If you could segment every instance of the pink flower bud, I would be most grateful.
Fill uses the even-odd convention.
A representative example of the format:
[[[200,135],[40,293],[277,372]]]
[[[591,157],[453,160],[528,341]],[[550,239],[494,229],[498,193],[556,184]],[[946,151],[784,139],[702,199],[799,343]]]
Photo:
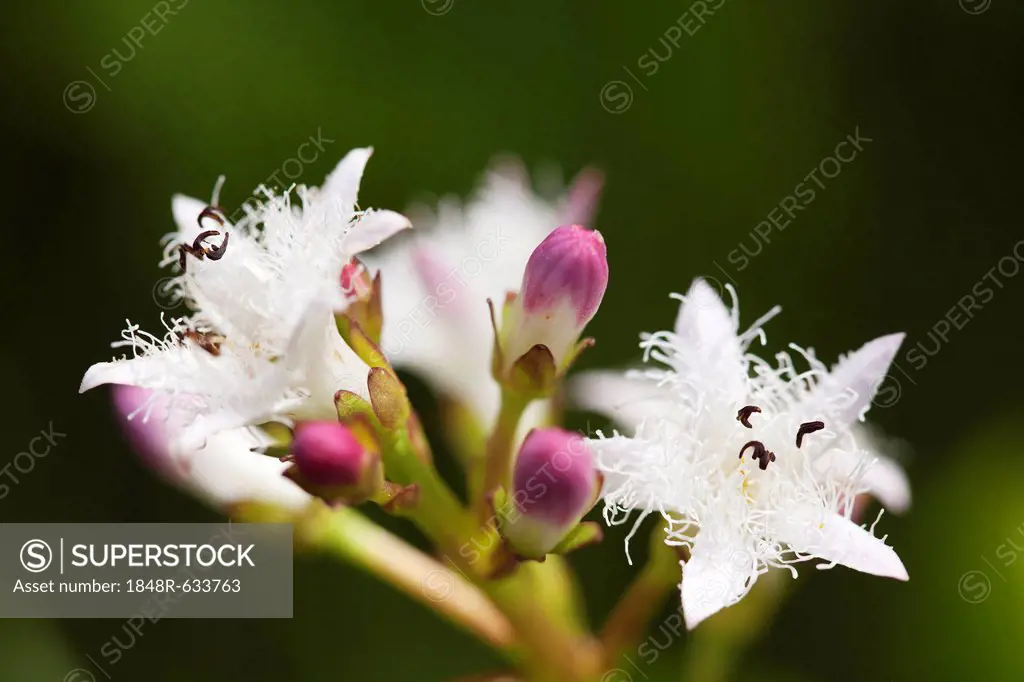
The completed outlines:
[[[533,252],[526,266],[521,293],[527,313],[543,315],[554,313],[561,304],[568,300],[580,331],[596,312],[607,287],[609,273],[605,243],[600,233],[578,225],[557,227]]]
[[[513,486],[506,509],[499,511],[504,518],[502,533],[511,546],[524,557],[538,558],[551,551],[580,521],[593,505],[597,497],[599,481],[592,454],[581,434],[558,428],[533,429],[524,440],[515,463],[513,473]]]
[[[347,298],[358,300],[363,300],[371,293],[373,288],[372,279],[364,265],[357,258],[353,258],[344,265],[340,274],[339,282],[343,295]]]
[[[319,487],[356,486],[364,480],[368,468],[372,463],[373,457],[347,427],[336,421],[313,421],[300,423],[295,432],[291,448],[298,474],[306,484]]]
[[[607,288],[609,272],[605,242],[599,232],[577,225],[558,227],[534,250],[526,266],[521,290],[513,305],[512,315],[504,333],[503,353],[507,363],[513,363],[535,345],[546,346],[560,370],[573,350],[581,332],[595,314]]]

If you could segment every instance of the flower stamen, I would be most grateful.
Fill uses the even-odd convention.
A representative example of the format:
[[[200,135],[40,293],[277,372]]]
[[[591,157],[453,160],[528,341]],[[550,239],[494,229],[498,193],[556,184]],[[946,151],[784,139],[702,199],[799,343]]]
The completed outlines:
[[[224,238],[220,245],[216,247],[212,246],[206,247],[201,243],[207,238],[220,235],[221,232],[214,230],[207,230],[199,233],[191,245],[183,244],[179,245],[179,265],[182,272],[185,273],[187,266],[187,253],[193,256],[198,260],[203,260],[205,256],[215,261],[219,260],[225,255],[230,233],[224,231]]]
[[[797,448],[801,447],[803,436],[812,433],[819,431],[825,428],[823,421],[813,421],[801,424],[796,435],[796,444]]]
[[[745,444],[741,449],[739,455],[739,459],[743,459],[744,454],[747,448],[753,447],[754,451],[752,459],[759,462],[759,469],[766,470],[769,463],[776,460],[776,455],[771,451],[767,450],[765,446],[761,441],[753,440]]]
[[[209,205],[202,210],[197,219],[199,226],[202,227],[204,218],[211,218],[216,221],[219,225],[224,226],[225,223],[223,218],[224,212],[219,206]]]
[[[749,405],[739,409],[737,416],[737,420],[744,426],[750,430],[752,427],[749,421],[751,414],[756,413],[761,413],[761,408],[753,405]]]

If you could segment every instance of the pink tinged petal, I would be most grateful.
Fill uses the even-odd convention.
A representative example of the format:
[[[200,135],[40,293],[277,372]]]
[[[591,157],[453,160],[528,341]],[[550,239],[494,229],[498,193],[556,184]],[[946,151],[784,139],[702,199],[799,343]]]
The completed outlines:
[[[350,255],[355,255],[372,248],[399,232],[413,226],[407,217],[394,211],[386,210],[369,210],[361,216],[346,235],[344,243],[345,251]]]
[[[165,402],[151,400],[152,392],[135,386],[121,385],[113,385],[111,394],[113,405],[122,425],[123,431],[133,450],[142,457],[145,462],[163,476],[180,483],[175,470],[172,456],[167,412]]]
[[[658,419],[670,419],[675,406],[670,391],[645,378],[630,376],[623,372],[609,371],[589,371],[577,375],[570,380],[570,398],[578,408],[609,416],[626,429],[635,430],[645,418]]]
[[[601,196],[605,178],[602,172],[594,168],[585,168],[574,178],[568,193],[565,210],[562,219],[564,223],[584,225],[591,225]]]
[[[438,313],[443,316],[458,316],[467,313],[467,299],[471,298],[468,289],[464,286],[444,285],[457,273],[456,269],[447,267],[438,256],[436,250],[426,246],[416,246],[412,252],[411,260],[416,273],[424,291],[430,296],[440,297],[443,290],[445,294],[445,301],[443,305],[438,307]],[[449,293],[451,300],[447,300]]]
[[[793,523],[786,529],[780,529],[780,539],[788,544],[794,551],[821,558],[828,562],[838,563],[865,573],[907,581],[909,576],[902,562],[894,550],[867,530],[839,514],[827,514],[823,519],[815,523]]]
[[[134,386],[164,393],[160,401],[173,400],[175,416],[180,420],[185,413],[190,414],[190,423],[176,423],[175,439],[182,447],[197,448],[202,446],[207,436],[220,431],[266,420],[274,413],[273,396],[284,391],[286,376],[273,364],[267,373],[245,378],[245,382],[230,396],[208,394],[212,376],[224,375],[236,380],[253,370],[247,366],[247,360],[226,349],[217,357],[188,345],[179,345],[129,359],[95,364],[87,370],[80,387],[81,393],[106,383]]]
[[[736,603],[749,591],[757,577],[754,557],[739,544],[735,545],[715,539],[706,531],[702,530],[696,537],[689,561],[683,563],[683,576],[681,587],[684,616],[688,629],[692,629],[704,620],[719,611]]]
[[[805,410],[822,414],[845,425],[862,421],[874,397],[882,383],[905,336],[902,332],[878,338],[869,342],[840,361],[805,401]]]
[[[153,399],[150,391],[128,386],[114,386],[112,396],[115,409],[121,420],[127,439],[146,464],[171,483],[194,494],[215,508],[245,501],[257,501],[275,504],[291,509],[301,508],[311,498],[295,484],[281,475],[287,465],[274,459],[251,452],[251,448],[267,443],[245,428],[222,432],[210,438],[204,448],[186,448],[178,437],[180,426],[166,408],[166,400]]]
[[[352,213],[356,204],[361,181],[365,166],[373,152],[372,147],[353,149],[343,158],[325,180],[321,188],[321,195],[324,201],[337,210],[340,215],[348,215]]]
[[[577,325],[581,330],[595,314],[607,288],[609,274],[606,245],[600,233],[577,225],[558,227],[544,239],[531,255],[525,269],[521,294],[525,311],[529,314],[542,314],[553,311],[566,299],[570,301]]]

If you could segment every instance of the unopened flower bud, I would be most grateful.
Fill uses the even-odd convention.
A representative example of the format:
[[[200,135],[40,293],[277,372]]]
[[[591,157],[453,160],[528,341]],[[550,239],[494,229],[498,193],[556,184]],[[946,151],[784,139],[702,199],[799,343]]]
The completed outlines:
[[[503,323],[501,351],[506,367],[510,367],[520,358],[537,345],[547,348],[557,369],[562,372],[574,356],[580,334],[595,314],[605,293],[609,274],[605,242],[599,232],[577,225],[558,227],[534,250],[526,266],[522,287]]]
[[[514,465],[512,487],[504,506],[498,513],[502,517],[501,532],[513,550],[524,557],[540,558],[554,549],[576,528],[582,518],[595,503],[599,490],[599,478],[591,451],[580,434],[558,428],[533,429],[525,438]]]
[[[336,315],[339,330],[345,340],[362,357],[368,353],[381,355],[375,347],[379,345],[383,321],[380,272],[371,279],[369,272],[361,262],[354,258],[342,268],[339,280],[342,296],[346,302],[345,308]],[[370,365],[374,363],[364,358]]]
[[[372,444],[361,441],[352,430],[337,421],[311,421],[300,423],[296,428],[291,446],[293,466],[284,473],[309,492],[331,502],[341,501],[358,502],[367,498],[383,486],[383,475],[379,454]]]
[[[364,299],[371,293],[373,286],[369,272],[358,259],[352,258],[342,269],[339,282],[343,295],[347,298],[358,300]]]

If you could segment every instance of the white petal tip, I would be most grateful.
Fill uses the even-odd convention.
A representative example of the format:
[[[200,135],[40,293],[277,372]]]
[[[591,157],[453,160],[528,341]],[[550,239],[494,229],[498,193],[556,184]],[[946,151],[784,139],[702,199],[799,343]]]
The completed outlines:
[[[692,615],[691,613],[684,610],[684,619],[687,629],[691,631],[707,618],[711,614],[703,615]]]
[[[171,203],[172,214],[178,233],[184,239],[188,240],[193,235],[197,234],[201,228],[198,221],[200,215],[207,206],[207,202],[181,194],[174,194]]]
[[[888,562],[885,568],[885,572],[879,572],[880,577],[887,577],[904,582],[909,581],[909,575],[902,561],[894,551],[892,553],[892,560]]]
[[[103,384],[108,383],[106,376],[106,371],[110,363],[98,363],[91,366],[86,372],[82,379],[79,389],[79,394],[81,394]]]
[[[897,332],[880,337],[873,342],[878,343],[897,350],[906,337],[906,332]]]

